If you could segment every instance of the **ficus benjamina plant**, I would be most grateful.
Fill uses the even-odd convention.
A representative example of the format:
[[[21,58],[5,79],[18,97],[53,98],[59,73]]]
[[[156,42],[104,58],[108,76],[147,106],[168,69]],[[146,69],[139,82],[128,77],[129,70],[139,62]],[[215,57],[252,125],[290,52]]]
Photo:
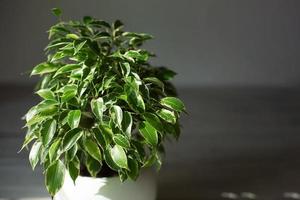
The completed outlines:
[[[123,31],[123,23],[118,20],[111,24],[87,16],[81,21],[60,21],[49,29],[49,43],[45,49],[47,60],[39,64],[32,69],[31,74],[40,76],[40,80],[35,93],[41,97],[41,101],[30,109],[25,116],[27,132],[22,149],[30,146],[29,160],[33,169],[39,162],[42,166],[44,171],[46,188],[52,197],[61,188],[64,181],[65,173],[69,173],[74,182],[79,175],[82,168],[86,168],[90,176],[98,177],[104,164],[119,176],[122,182],[128,178],[136,180],[142,168],[153,166],[160,167],[163,150],[163,142],[168,138],[178,138],[180,134],[179,116],[181,112],[185,112],[185,107],[182,101],[176,97],[176,92],[174,87],[170,82],[176,73],[165,67],[155,67],[150,64],[148,59],[155,55],[140,47],[143,43],[153,37],[148,34]],[[53,9],[53,13],[60,18],[61,13],[60,9]]]

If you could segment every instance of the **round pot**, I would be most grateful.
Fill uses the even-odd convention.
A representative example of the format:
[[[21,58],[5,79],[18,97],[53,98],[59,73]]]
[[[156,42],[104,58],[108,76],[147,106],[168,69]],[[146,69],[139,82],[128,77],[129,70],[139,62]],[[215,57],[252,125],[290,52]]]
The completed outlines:
[[[120,182],[119,177],[100,178],[84,177],[80,176],[76,179],[75,186],[72,180],[68,173],[66,173],[65,180],[63,185],[59,192],[55,195],[54,200],[155,200],[156,196],[156,182],[155,173],[149,170],[142,173],[136,181],[129,180],[129,179],[124,182]]]

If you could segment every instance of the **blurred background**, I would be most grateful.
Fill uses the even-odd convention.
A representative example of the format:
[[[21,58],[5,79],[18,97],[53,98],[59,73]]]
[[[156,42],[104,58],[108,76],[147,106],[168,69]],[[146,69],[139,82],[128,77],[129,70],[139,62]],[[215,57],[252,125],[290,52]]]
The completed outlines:
[[[78,19],[88,14],[109,21],[120,19],[126,24],[125,30],[139,32],[148,32],[156,37],[145,45],[159,56],[153,60],[154,64],[165,65],[179,73],[174,82],[181,98],[185,101],[189,115],[182,116],[183,133],[179,142],[168,143],[166,160],[159,175],[158,200],[180,200],[255,199],[273,200],[287,198],[300,199],[300,54],[300,1],[292,0],[135,0],[28,0],[24,1],[10,0],[0,0],[0,7],[0,90],[0,196],[1,200],[48,199],[41,170],[32,171],[27,158],[28,152],[17,153],[24,137],[23,123],[20,118],[37,100],[32,91],[37,79],[29,78],[28,72],[31,68],[45,59],[43,50],[47,43],[47,29],[57,21],[50,11],[52,7],[60,7],[63,11],[63,20]]]

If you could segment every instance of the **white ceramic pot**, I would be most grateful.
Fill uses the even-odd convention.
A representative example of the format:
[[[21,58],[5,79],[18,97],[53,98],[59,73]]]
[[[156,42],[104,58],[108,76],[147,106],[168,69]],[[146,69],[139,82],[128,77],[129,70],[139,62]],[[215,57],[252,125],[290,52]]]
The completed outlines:
[[[148,170],[150,171],[144,171],[136,181],[127,180],[123,183],[120,182],[119,177],[101,178],[84,177],[80,176],[76,179],[76,183],[74,184],[68,173],[66,173],[65,180],[63,185],[60,191],[55,195],[54,200],[155,200],[156,196],[156,183],[155,172]]]

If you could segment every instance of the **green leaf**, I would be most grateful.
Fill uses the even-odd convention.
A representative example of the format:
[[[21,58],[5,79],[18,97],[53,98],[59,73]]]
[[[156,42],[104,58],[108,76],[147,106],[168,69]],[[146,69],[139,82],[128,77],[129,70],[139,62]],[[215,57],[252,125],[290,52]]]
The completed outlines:
[[[77,92],[77,86],[75,85],[66,85],[63,89],[63,93],[61,97],[62,102],[66,102],[70,100],[71,99],[76,96]]]
[[[106,163],[112,170],[117,171],[121,168],[117,165],[116,164],[113,160],[111,154],[111,147],[108,147],[108,148],[104,150],[104,159]]]
[[[100,97],[96,99],[92,99],[91,102],[91,107],[92,111],[97,118],[101,121],[102,121],[103,113],[105,109],[105,107],[104,103],[103,98]]]
[[[72,45],[72,43],[68,42],[58,42],[54,43],[51,43],[48,45],[47,46],[45,49],[46,50],[54,48],[60,48],[58,49],[65,48],[67,46]],[[65,47],[62,47],[63,46]]]
[[[164,120],[167,122],[172,123],[170,124],[175,124],[177,119],[176,118],[175,113],[172,111],[166,109],[162,109],[158,111],[157,112],[158,116],[159,116]]]
[[[61,101],[64,102],[68,102],[69,101],[76,96],[77,91],[75,90],[68,90],[70,91],[66,91],[61,97]]]
[[[123,114],[122,127],[123,132],[129,137],[131,136],[132,126],[133,122],[132,117],[130,113],[130,112],[125,111]]]
[[[61,92],[65,93],[69,91],[74,91],[75,90],[76,92],[77,88],[77,85],[73,84],[70,84],[66,85],[59,90]]]
[[[73,50],[74,48],[74,42],[68,42],[68,44],[67,42],[65,46],[64,44],[64,46],[59,48],[59,50]]]
[[[128,168],[127,163],[127,157],[125,152],[123,148],[119,145],[115,145],[114,147],[110,149],[110,154],[113,161],[117,166],[121,168],[126,168],[124,169]]]
[[[149,82],[154,84],[158,86],[163,89],[164,89],[164,83],[157,78],[155,77],[149,77],[142,79],[146,82]]]
[[[70,76],[70,80],[76,80],[81,81],[81,79],[83,75],[83,73],[84,73],[82,68],[78,69],[76,69],[72,71]]]
[[[62,13],[61,9],[57,8],[53,8],[52,11],[52,12],[56,17],[60,17]]]
[[[143,111],[141,112],[145,111],[145,104],[143,98],[139,93],[137,96],[137,105],[140,111]]]
[[[49,156],[48,155],[48,153],[49,149],[42,146],[41,145],[40,154],[40,164],[45,164],[45,162],[49,159],[45,157]]]
[[[104,150],[109,143],[110,145],[110,143],[112,139],[113,134],[112,129],[108,126],[104,125],[100,125],[99,128],[94,128],[93,131],[96,139],[99,145],[100,145]]]
[[[37,123],[41,122],[47,118],[46,116],[34,115],[36,116],[33,116],[28,122],[27,120],[26,126],[28,126],[26,127],[31,126]]]
[[[58,75],[70,72],[76,69],[78,69],[82,67],[80,64],[67,64],[57,70],[54,76],[55,77],[59,76]]]
[[[78,145],[76,144],[74,144],[73,147],[66,152],[67,153],[66,158],[67,156],[67,160],[72,161],[76,155],[76,154],[78,150]]]
[[[50,119],[43,123],[42,129],[41,130],[41,134],[42,142],[45,147],[50,143],[56,132],[56,128],[57,124],[56,120],[52,119]]]
[[[68,122],[69,126],[73,129],[78,127],[79,125],[79,124],[81,117],[81,111],[79,110],[73,110],[69,112],[67,118],[68,118]]]
[[[30,121],[32,118],[38,114],[37,106],[33,106],[35,107],[30,108],[26,114],[25,117],[26,122]]]
[[[127,77],[130,73],[131,69],[130,71],[130,64],[126,62],[121,64],[120,63],[121,69],[123,76]]]
[[[127,91],[127,101],[130,106],[135,110],[139,112],[143,112],[145,109],[145,104],[141,95],[136,91],[135,92],[132,88]]]
[[[121,107],[117,105],[114,105],[111,110],[111,117],[116,125],[120,128],[122,128],[123,113]]]
[[[94,40],[98,40],[107,39],[111,37],[111,35],[107,32],[101,32],[99,33],[98,33],[95,35]]]
[[[31,150],[29,154],[29,160],[33,170],[35,169],[35,167],[37,164],[39,160],[42,144],[41,142],[37,141],[32,145]]]
[[[148,157],[143,166],[145,168],[151,167],[151,166],[155,165],[156,169],[159,170],[161,166],[162,162],[161,164],[161,159],[159,154],[158,151],[154,150],[154,151],[150,153],[152,154]]]
[[[108,78],[106,77],[104,77],[102,81],[102,85],[101,90],[105,90],[110,88],[113,82],[114,82],[116,78],[117,77],[113,76]]]
[[[49,89],[42,89],[36,92],[40,97],[41,97],[46,100],[52,100],[56,101],[56,99],[54,93]]]
[[[124,148],[130,148],[130,143],[128,139],[123,135],[119,134],[115,134],[113,137],[114,142]]]
[[[95,74],[96,67],[91,67],[90,69],[86,69],[90,67],[88,67],[85,65],[84,65],[86,70],[85,71],[85,76],[84,74],[85,80],[83,81],[89,83],[93,81]]]
[[[83,18],[83,22],[86,24],[88,24],[93,21],[93,18],[90,16],[84,16]]]
[[[133,62],[136,60],[145,61],[149,60],[148,59],[148,55],[147,54],[143,54],[138,51],[134,50],[130,50],[128,51],[124,54],[124,58],[125,57]]]
[[[75,34],[71,33],[69,34],[67,34],[66,37],[67,38],[76,40],[79,39],[79,36]]]
[[[148,112],[147,112],[143,114],[144,119],[152,126],[157,130],[160,132],[163,132],[163,126],[160,120],[155,114]]]
[[[92,20],[94,21],[90,22],[90,24],[95,26],[96,27],[103,28],[103,27],[107,28],[111,28],[110,24],[102,20]]]
[[[65,173],[65,167],[62,161],[58,160],[56,162],[49,167],[46,171],[46,187],[51,196],[54,196],[59,190],[62,186],[64,181]]]
[[[104,134],[102,134],[98,128],[93,128],[92,130],[94,134],[95,138],[97,142],[101,147],[105,149],[105,148],[108,144],[108,142],[107,142],[105,137]]]
[[[27,147],[29,143],[33,141],[33,140],[37,138],[36,134],[37,135],[35,131],[32,131],[29,129],[27,134],[26,135],[23,143],[21,148],[18,152],[18,153],[22,151],[25,147]]]
[[[112,127],[107,126],[109,125],[101,124],[103,125],[99,125],[99,128],[101,132],[105,137],[106,138],[108,143],[110,143],[111,140],[114,133],[113,132],[111,128]]]
[[[67,54],[63,52],[59,51],[60,52],[56,52],[52,57],[50,62],[54,63],[54,62],[59,60],[67,56]]]
[[[165,133],[169,134],[175,137],[175,139],[179,139],[178,138],[180,135],[180,128],[178,120],[175,124],[165,123],[164,124]]]
[[[101,162],[102,158],[100,150],[97,144],[92,140],[88,138],[84,140],[84,147],[85,149],[89,154],[91,156],[96,160],[100,162]]]
[[[69,174],[72,179],[75,185],[75,182],[78,176],[79,176],[80,168],[80,162],[77,156],[75,157],[74,158],[74,159],[68,163],[68,166]]]
[[[87,41],[86,40],[82,42],[75,47],[74,55],[76,55],[83,47]]]
[[[58,34],[56,35],[60,37],[56,40],[53,41],[55,41],[59,40],[59,42],[63,41],[67,41],[66,40],[64,37],[65,33],[70,33],[71,31],[67,29],[66,25],[65,27],[63,23],[59,23],[51,27],[50,31],[49,36],[53,36],[53,35]],[[50,40],[51,37],[49,37]]]
[[[138,177],[140,168],[139,169],[139,165],[137,161],[135,161],[137,160],[129,157],[128,160],[128,166],[129,170],[128,174],[131,179],[135,181]]]
[[[150,92],[149,88],[150,88],[148,85],[144,84],[142,86],[141,84],[140,91],[140,92],[144,100],[145,98],[146,102],[149,98],[150,100]],[[154,90],[156,90],[157,91],[156,87]]]
[[[45,63],[40,63],[40,64],[34,67],[31,73],[31,75],[45,74],[48,73],[55,72],[58,68],[57,66],[51,63],[49,63],[43,62]]]
[[[118,171],[119,180],[120,180],[122,184],[124,182],[128,179],[127,170],[122,169]]]
[[[123,23],[119,20],[116,20],[113,25],[113,26],[115,30],[119,29],[123,27]]]
[[[130,73],[133,75],[133,80],[134,84],[138,85],[138,86],[142,85],[142,82],[140,77],[139,74],[138,74],[134,72]]]
[[[40,89],[44,89],[51,86],[53,83],[52,76],[51,74],[48,74],[44,75],[42,80],[40,82]]]
[[[140,40],[145,40],[152,39],[153,37],[152,35],[144,33],[127,32],[126,33],[125,31],[122,35],[126,37],[135,38],[142,39]]]
[[[139,130],[142,136],[145,138],[146,142],[153,146],[156,146],[158,142],[158,135],[156,129],[149,124],[151,123],[146,122],[142,122],[139,127]]]
[[[185,110],[185,107],[182,101],[179,99],[175,97],[166,97],[160,100],[161,104],[176,111],[180,112]]]
[[[64,152],[68,150],[73,147],[74,144],[80,139],[83,134],[83,133],[80,128],[76,128],[71,130],[66,133],[63,139],[63,150]]]
[[[52,144],[51,145],[49,149],[49,158],[51,162],[57,159],[59,156],[58,152],[61,144],[61,140],[60,138],[58,139]]]
[[[41,102],[36,106],[38,107],[36,107],[39,114],[40,115],[45,116],[52,115],[56,115],[57,113],[58,107],[57,109],[58,102],[51,100],[45,100]]]
[[[42,112],[40,111],[47,107],[53,106],[57,106],[59,103],[57,101],[49,100],[44,100],[40,102],[36,107],[39,113],[40,112]]]
[[[96,177],[99,172],[100,172],[102,165],[101,163],[90,156],[87,156],[86,165],[89,172],[92,177]]]
[[[159,72],[159,76],[160,76],[162,80],[166,80],[167,81],[173,79],[176,74],[175,72],[165,67],[162,67],[158,68]]]

